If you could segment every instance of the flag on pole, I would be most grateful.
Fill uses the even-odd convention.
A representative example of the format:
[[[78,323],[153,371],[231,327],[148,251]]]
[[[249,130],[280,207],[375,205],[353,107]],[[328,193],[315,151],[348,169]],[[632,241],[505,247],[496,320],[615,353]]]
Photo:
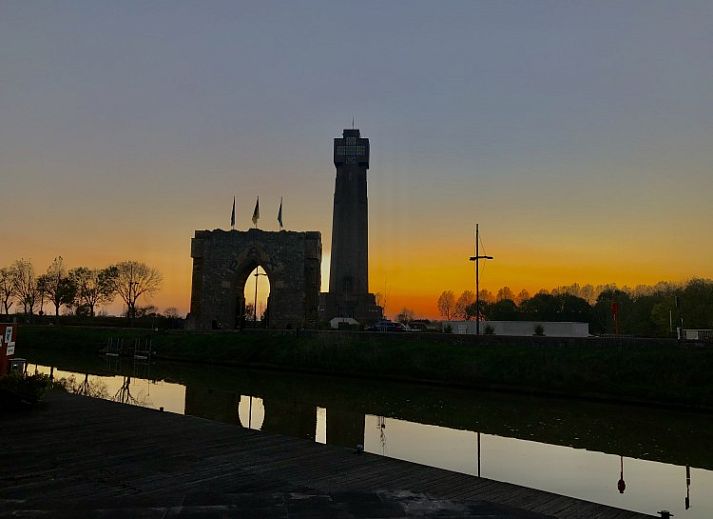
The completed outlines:
[[[260,216],[259,203],[259,195],[257,198],[256,204],[252,218],[252,221],[256,227]]]
[[[231,215],[231,228],[233,228],[234,230],[235,224],[235,195],[234,197]]]
[[[279,221],[280,229],[283,229],[282,210],[283,206],[283,201],[281,196],[281,199],[278,214],[277,219],[278,223]]]

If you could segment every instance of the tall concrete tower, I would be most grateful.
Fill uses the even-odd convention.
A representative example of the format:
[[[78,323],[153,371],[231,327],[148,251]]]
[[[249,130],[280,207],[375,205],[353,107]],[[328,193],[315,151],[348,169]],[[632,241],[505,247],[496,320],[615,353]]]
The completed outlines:
[[[368,221],[367,170],[369,166],[369,139],[361,138],[359,129],[343,130],[343,138],[334,138],[334,163],[336,167],[336,175],[333,216],[329,293],[341,294],[368,293]]]
[[[323,318],[327,320],[333,317],[351,317],[361,322],[371,322],[382,317],[381,307],[376,306],[374,295],[369,293],[368,280],[368,221],[367,170],[369,166],[369,139],[361,137],[359,129],[344,129],[342,138],[334,138],[334,163],[336,167],[336,176],[334,200],[331,255],[329,293],[323,295],[321,307]]]

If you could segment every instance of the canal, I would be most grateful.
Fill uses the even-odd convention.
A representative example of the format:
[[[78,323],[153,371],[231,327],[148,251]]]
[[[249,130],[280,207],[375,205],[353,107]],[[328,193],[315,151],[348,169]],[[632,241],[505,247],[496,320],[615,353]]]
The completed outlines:
[[[335,378],[292,373],[161,362],[151,363],[116,357],[75,357],[51,352],[22,352],[29,362],[28,372],[53,373],[71,392],[230,423],[239,426],[354,448],[361,444],[367,452],[553,492],[629,510],[651,513],[667,508],[679,519],[708,519],[713,516],[713,414],[638,406],[613,404],[367,380]]]

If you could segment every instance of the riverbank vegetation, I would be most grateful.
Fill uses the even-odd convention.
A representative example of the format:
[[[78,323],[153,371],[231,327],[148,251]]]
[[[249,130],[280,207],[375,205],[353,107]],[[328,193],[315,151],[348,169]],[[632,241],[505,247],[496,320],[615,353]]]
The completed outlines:
[[[153,358],[208,364],[243,366],[379,379],[423,382],[462,387],[489,388],[566,396],[669,404],[713,409],[713,349],[665,339],[514,337],[453,335],[422,333],[406,334],[312,331],[273,332],[266,330],[203,333],[179,331],[148,332],[143,330],[46,326],[23,326],[18,336],[18,352],[25,348],[96,355],[106,349],[109,338],[124,338],[127,343],[137,339],[150,340]]]

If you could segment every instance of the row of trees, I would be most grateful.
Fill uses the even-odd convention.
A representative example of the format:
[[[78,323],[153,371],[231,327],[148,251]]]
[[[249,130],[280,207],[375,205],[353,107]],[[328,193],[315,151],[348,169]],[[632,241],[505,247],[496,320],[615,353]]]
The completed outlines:
[[[77,314],[82,315],[94,316],[99,306],[109,304],[118,296],[126,305],[128,318],[137,317],[137,303],[141,297],[155,294],[160,288],[162,279],[159,271],[143,263],[135,261],[125,261],[103,268],[78,267],[70,269],[66,267],[63,259],[60,255],[51,262],[45,273],[37,275],[31,261],[24,259],[19,259],[9,266],[0,268],[0,305],[5,314],[9,314],[14,304],[16,314],[21,308],[23,314],[32,315],[36,313],[44,314],[44,304],[53,306],[54,314],[58,316],[62,307],[67,308]]]
[[[591,287],[597,295],[592,295],[589,288],[583,292],[578,284],[547,291],[543,290],[531,297],[522,295],[508,298],[513,293],[506,286],[495,295],[484,290],[480,294],[480,308],[476,309],[474,292],[464,291],[457,299],[452,291],[444,291],[439,297],[437,303],[439,313],[443,319],[473,319],[480,312],[481,319],[498,320],[567,321],[588,322],[592,333],[614,333],[615,329],[612,307],[616,302],[620,333],[643,336],[668,336],[679,325],[689,328],[713,328],[713,280],[694,279],[685,284],[661,283],[651,286],[639,286],[634,289],[626,287],[620,289],[613,285],[604,285],[597,288]]]

